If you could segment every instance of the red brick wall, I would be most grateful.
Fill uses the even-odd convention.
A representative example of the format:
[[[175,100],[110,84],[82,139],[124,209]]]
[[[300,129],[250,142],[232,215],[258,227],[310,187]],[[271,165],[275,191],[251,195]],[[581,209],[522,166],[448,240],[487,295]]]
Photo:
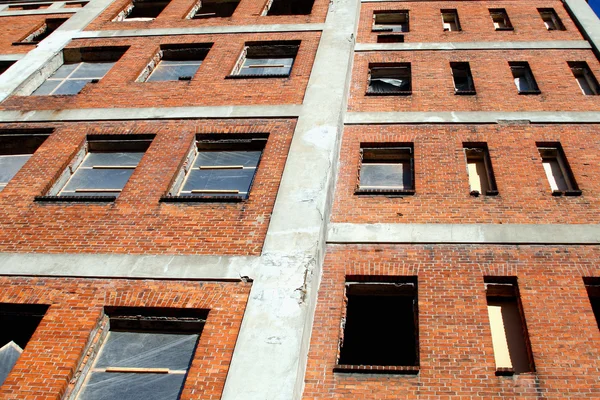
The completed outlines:
[[[597,366],[600,361],[600,336],[583,282],[582,276],[600,276],[600,251],[597,247],[456,245],[370,246],[348,246],[337,245],[328,247],[313,329],[304,396],[306,400],[322,399],[495,398],[600,398]],[[418,302],[420,369],[418,376],[400,375],[373,375],[333,373],[332,368],[336,362],[342,312],[344,308],[344,284],[346,275],[375,275],[418,276]],[[516,276],[537,372],[507,377],[496,377],[483,276]],[[390,309],[390,318],[394,318],[394,311]]]
[[[0,398],[7,400],[42,399],[61,399],[85,354],[86,346],[103,315],[103,307],[112,306],[190,308],[211,309],[197,347],[186,381],[181,399],[220,399],[251,285],[247,283],[216,283],[183,281],[127,280],[28,278],[17,278],[1,277],[0,282],[0,303],[46,304],[50,307],[11,373],[0,389]]]
[[[377,39],[377,32],[372,32],[373,10],[409,10],[409,32],[404,34],[405,42],[455,42],[478,41],[537,41],[560,40],[582,40],[583,38],[560,1],[538,1],[526,2],[528,3],[505,1],[452,1],[418,2],[390,2],[362,3],[359,29],[357,37],[359,42],[375,43]],[[554,8],[566,29],[565,31],[548,31],[536,8]],[[489,13],[490,8],[505,8],[514,30],[510,31],[496,31]],[[453,9],[457,10],[462,31],[456,32],[443,32],[441,9]]]
[[[0,251],[17,252],[85,253],[184,254],[260,255],[295,124],[294,120],[233,120],[205,121],[159,121],[55,124],[56,130],[0,194]],[[270,133],[248,200],[238,203],[159,203],[160,197],[166,194],[197,133],[247,134]],[[155,138],[115,203],[46,203],[34,202],[34,196],[45,194],[76,154],[88,134],[120,134],[155,133]]]
[[[172,0],[159,16],[154,21],[127,21],[111,22],[119,13],[130,4],[131,0],[117,0],[102,14],[85,29],[88,30],[112,30],[135,29],[176,28],[212,26],[242,25],[261,24],[286,24],[319,23],[324,22],[329,4],[329,0],[315,0],[312,10],[311,15],[273,16],[260,16],[268,0],[241,0],[231,17],[202,19],[195,20],[185,19],[198,0]]]
[[[591,50],[503,50],[499,51],[418,51],[360,52],[355,54],[349,105],[349,111],[555,111],[589,111],[600,110],[600,96],[587,96],[583,95],[566,61],[586,61],[596,77],[600,80],[600,65]],[[384,62],[410,62],[412,71],[412,96],[365,96],[368,85],[369,63],[381,63]],[[542,93],[538,95],[519,95],[508,62],[511,61],[527,61]],[[469,62],[477,94],[473,96],[455,95],[452,75],[449,62]]]
[[[4,17],[0,17],[0,27],[2,27],[2,33],[0,36],[0,54],[19,54],[26,53],[35,48],[35,44],[27,45],[21,45],[15,46],[11,43],[18,42],[26,37],[32,32],[42,26],[46,19],[55,18],[68,18],[73,14],[50,14],[46,15],[31,15]]]
[[[600,204],[600,160],[595,150],[600,144],[597,125],[398,125],[346,126],[342,145],[339,174],[331,220],[335,222],[368,223],[593,223],[600,221],[600,216],[597,211]],[[415,195],[396,198],[383,195],[354,195],[358,179],[360,142],[414,143]],[[542,164],[535,142],[560,142],[583,195],[578,197],[553,197]],[[499,195],[471,197],[463,146],[463,142],[487,142]]]
[[[88,84],[78,95],[56,96],[12,96],[1,105],[7,109],[57,109],[139,107],[163,107],[188,106],[300,104],[302,101],[321,33],[311,32],[287,33],[181,36],[108,39],[74,40],[68,47],[72,48],[102,46],[131,46],[112,69],[97,84]],[[301,44],[289,78],[269,78],[225,79],[231,73],[243,50],[246,41],[273,41],[275,40],[302,40]],[[204,61],[191,81],[135,82],[140,74],[159,50],[160,44],[177,44],[180,43],[214,43]]]

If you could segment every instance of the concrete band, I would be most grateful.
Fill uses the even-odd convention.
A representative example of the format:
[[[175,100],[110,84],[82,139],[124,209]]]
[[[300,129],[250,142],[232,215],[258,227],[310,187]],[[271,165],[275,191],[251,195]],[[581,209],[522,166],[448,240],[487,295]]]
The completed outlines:
[[[4,11],[0,11],[0,17],[18,16],[33,15],[41,15],[64,14],[74,14],[80,11],[82,9],[74,8],[46,8],[48,9],[30,10],[18,10],[10,11],[6,10]]]
[[[435,50],[450,50],[454,51],[459,50],[529,50],[542,49],[546,50],[585,49],[592,49],[591,45],[587,41],[581,40],[573,40],[569,41],[540,41],[518,42],[471,42],[419,43],[357,43],[355,49],[356,52],[375,51],[412,51]]]
[[[462,124],[485,123],[493,124],[502,121],[519,121],[535,123],[562,123],[566,124],[577,123],[600,123],[600,113],[594,112],[537,111],[514,112],[489,112],[477,111],[473,112],[461,111],[455,112],[350,112],[346,114],[345,123],[350,125],[363,124],[416,124],[420,123],[433,124]]]

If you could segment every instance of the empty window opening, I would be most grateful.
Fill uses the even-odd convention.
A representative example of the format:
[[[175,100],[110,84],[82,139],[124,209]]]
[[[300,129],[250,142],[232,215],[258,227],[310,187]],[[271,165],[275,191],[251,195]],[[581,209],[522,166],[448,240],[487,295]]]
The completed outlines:
[[[240,200],[247,199],[267,140],[267,135],[259,135],[251,137],[232,136],[225,139],[220,135],[204,135],[199,137],[189,153],[183,167],[169,196],[176,196],[176,198],[163,197],[162,201],[205,200]]]
[[[405,10],[399,10],[397,11],[375,11],[373,15],[373,22],[372,31],[379,32],[409,32],[409,12]]]
[[[526,62],[509,62],[510,69],[514,79],[514,82],[518,90],[518,94],[537,94],[541,93],[528,63]]]
[[[8,7],[8,10],[27,10],[44,9],[48,8],[52,3],[41,3],[35,4],[31,3],[33,4],[13,5]]]
[[[496,195],[498,194],[493,173],[491,162],[487,145],[483,144],[475,144],[465,143],[463,146],[467,164],[467,170],[469,178],[470,190],[471,195],[475,196],[484,195]]]
[[[24,165],[47,138],[51,134],[51,130],[0,130],[0,192]]]
[[[492,19],[494,26],[496,30],[513,30],[513,27],[510,21],[505,9],[489,9],[490,15]]]
[[[4,327],[0,331],[0,385],[2,385],[10,373],[27,344],[30,340],[49,307],[46,305],[22,304],[10,304],[2,303],[0,306],[0,326]]]
[[[384,95],[409,95],[412,93],[411,74],[411,63],[391,63],[389,64],[369,64],[369,78],[367,94]]]
[[[0,61],[0,75],[1,75],[17,61]]]
[[[418,346],[417,277],[406,277],[394,282],[366,282],[350,281],[346,282],[346,296],[347,306],[338,362],[339,366],[419,366]]]
[[[596,95],[600,94],[600,87],[595,77],[588,66],[587,62],[583,61],[584,62],[568,62],[568,64],[581,90],[584,95]]]
[[[405,38],[404,39],[404,35],[400,34],[381,34],[377,35],[377,43],[403,43]]]
[[[469,63],[467,62],[451,62],[450,64],[452,72],[453,79],[455,91],[455,94],[460,95],[467,95],[476,94],[474,83]]]
[[[293,15],[308,15],[311,13],[314,2],[314,0],[269,0],[266,5],[264,15],[270,16]]]
[[[576,183],[570,167],[564,154],[564,152],[560,143],[538,143],[537,146],[541,157],[544,170],[554,196],[555,195],[577,195],[582,194]]]
[[[191,80],[201,65],[209,50],[212,44],[188,45],[183,44],[181,45],[162,45],[159,51],[141,75],[138,81],[162,81],[185,80]]]
[[[584,282],[592,309],[594,315],[599,329],[600,329],[600,278],[584,278]]]
[[[86,3],[88,2],[68,2],[62,7],[67,8],[81,8],[88,4]]]
[[[178,399],[182,389],[208,314],[206,310],[186,309],[166,309],[120,308],[106,307],[106,316],[103,322],[109,329],[104,336],[99,338],[99,349],[95,356],[87,361],[91,366],[82,377],[71,398],[84,399]]]
[[[239,0],[200,0],[192,10],[189,18],[194,19],[204,19],[220,17],[221,18],[232,16],[239,3]]]
[[[160,14],[167,6],[171,0],[135,0],[128,5],[125,9],[118,14],[114,21],[151,21],[157,18]]]
[[[247,43],[238,62],[236,67],[230,77],[289,77],[292,67],[300,45],[300,41],[289,41],[287,42],[273,42]]]
[[[73,95],[77,94],[89,83],[96,83],[105,76],[118,60],[123,55],[127,48],[123,47],[115,47],[111,48],[99,48],[67,49],[63,50],[64,64],[57,69],[45,82],[32,93],[32,95]]]
[[[373,147],[378,144],[363,144],[360,151],[361,160],[358,189],[358,193],[364,192],[399,193],[411,194],[414,193],[414,168],[413,163],[414,157],[412,144],[391,144],[386,147]]]
[[[538,11],[546,27],[546,29],[550,31],[555,30],[560,30],[564,32],[565,28],[562,22],[553,8],[538,8]]]
[[[525,321],[523,316],[516,278],[485,278],[485,282],[488,313],[490,324],[496,367],[496,375],[511,375],[535,371]]]
[[[442,21],[443,25],[443,31],[461,31],[460,22],[459,23],[458,13],[456,9],[447,9],[445,10],[441,10]]]
[[[52,19],[46,19],[44,23],[38,28],[32,32],[20,41],[13,44],[36,44],[43,40],[51,34],[67,20],[66,18],[54,18]]]

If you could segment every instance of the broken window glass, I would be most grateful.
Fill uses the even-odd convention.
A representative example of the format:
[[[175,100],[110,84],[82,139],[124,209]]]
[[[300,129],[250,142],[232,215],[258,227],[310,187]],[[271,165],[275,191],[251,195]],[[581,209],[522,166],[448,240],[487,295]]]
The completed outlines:
[[[404,64],[374,65],[370,65],[370,70],[369,83],[367,91],[368,94],[399,94],[408,95],[412,93],[411,76],[411,69],[409,63],[402,63]]]
[[[409,12],[406,10],[399,10],[397,11],[375,11],[373,15],[373,24],[372,31],[383,32],[409,32]]]
[[[151,72],[146,81],[191,80],[201,65],[212,44],[201,45],[167,45],[161,47],[160,56],[161,59]]]
[[[413,175],[413,158],[412,147],[384,147],[380,148],[361,148],[362,162],[360,169],[360,176],[359,191],[393,191],[412,191],[414,188]]]
[[[265,76],[284,77],[289,76],[300,44],[293,42],[289,44],[277,44],[269,45],[268,43],[246,46],[242,61],[236,75],[249,77],[254,76]]]

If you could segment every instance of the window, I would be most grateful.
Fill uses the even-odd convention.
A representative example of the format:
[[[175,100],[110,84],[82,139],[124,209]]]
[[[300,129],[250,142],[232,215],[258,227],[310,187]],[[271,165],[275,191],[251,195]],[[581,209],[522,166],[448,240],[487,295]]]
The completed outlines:
[[[412,144],[390,144],[386,145],[378,144],[363,144],[361,147],[361,162],[358,189],[357,187],[357,193],[391,193],[414,194],[414,182],[413,149]]]
[[[13,45],[28,44],[36,44],[40,42],[51,34],[67,20],[66,18],[54,18],[52,19],[46,19],[44,23],[38,28],[34,31],[29,34],[19,42],[13,43]]]
[[[409,12],[405,10],[400,10],[398,11],[375,11],[373,15],[373,22],[372,31],[383,32],[409,32]]]
[[[600,278],[584,278],[584,282],[588,295],[592,310],[596,320],[599,330],[600,328]]]
[[[535,371],[526,325],[524,320],[516,278],[510,277],[505,278],[491,277],[484,278],[486,290],[487,303],[496,367],[496,375],[511,375]]]
[[[32,95],[73,95],[78,94],[88,83],[96,83],[103,78],[125,52],[126,48],[118,47],[106,48],[67,49],[63,50],[64,64],[57,69],[46,81],[33,92]]]
[[[226,200],[233,201],[247,199],[267,140],[267,135],[258,135],[251,138],[239,136],[229,136],[224,139],[222,133],[213,135],[204,135],[199,137],[189,153],[172,189],[167,197],[163,197],[161,201],[185,201]]]
[[[0,330],[0,385],[2,385],[8,376],[45,314],[49,306],[44,305],[26,304],[0,304],[0,325],[4,328]]]
[[[166,8],[170,1],[171,0],[133,0],[132,3],[118,14],[114,21],[151,21],[158,17],[161,12]]]
[[[0,76],[9,68],[17,61],[0,61]]]
[[[262,15],[272,16],[279,15],[308,15],[311,13],[314,2],[314,0],[269,0]]]
[[[453,9],[448,9],[446,10],[441,10],[442,19],[443,25],[443,31],[461,31],[457,10]]]
[[[0,192],[23,166],[52,132],[51,130],[0,130]]]
[[[513,28],[505,9],[489,9],[490,15],[493,21],[494,26],[496,31],[503,30],[513,30]]]
[[[553,8],[538,8],[538,11],[546,27],[546,29],[550,31],[555,30],[559,30],[563,31],[565,28],[560,19]]]
[[[287,41],[285,42],[271,42],[247,43],[243,51],[239,61],[230,78],[274,77],[289,77],[300,43],[299,41]]]
[[[469,95],[476,94],[474,83],[469,63],[467,62],[451,62],[450,64],[452,72],[453,79],[455,91],[455,94],[460,95]]]
[[[365,372],[370,373],[385,372],[418,373],[419,358],[418,345],[417,277],[385,277],[385,281],[365,281],[362,276],[357,279],[348,279],[345,292],[347,304],[340,349],[338,363],[334,370],[338,372]],[[375,369],[373,366],[384,367]]]
[[[378,35],[377,36],[377,43],[403,43],[404,41],[404,35],[400,34],[380,34]]]
[[[518,93],[523,95],[534,94],[541,94],[534,77],[528,63],[526,62],[508,62],[514,79],[514,82],[518,90]]]
[[[212,45],[184,45],[163,45],[158,53],[144,71],[138,80],[147,82],[154,81],[191,80],[202,63]]]
[[[584,95],[596,95],[600,94],[600,87],[595,77],[586,62],[568,62],[569,68],[570,66],[572,72],[575,77],[578,84]]]
[[[239,0],[200,0],[192,10],[188,18],[195,19],[203,19],[219,17],[231,17],[239,3]]]
[[[562,147],[559,143],[538,143],[537,146],[541,157],[544,170],[552,191],[553,195],[558,196],[563,195],[569,195],[576,196],[581,194],[565,156]]]
[[[119,308],[107,307],[105,311],[107,315],[102,323],[110,328],[105,335],[98,338],[99,350],[88,362],[91,366],[84,369],[87,373],[76,387],[73,399],[110,399],[153,400],[178,399],[184,383],[208,314],[206,310],[186,309],[169,309]]]
[[[390,63],[388,64],[369,64],[369,78],[367,94],[372,95],[409,95],[412,93],[411,74],[411,63]]]
[[[47,196],[35,197],[39,201],[114,201],[119,195],[151,143],[153,135],[138,134],[134,135],[95,135],[89,136],[85,145],[59,179]]]
[[[486,144],[475,144],[465,143],[463,145],[467,166],[471,195],[476,197],[480,195],[498,195],[488,149]]]

